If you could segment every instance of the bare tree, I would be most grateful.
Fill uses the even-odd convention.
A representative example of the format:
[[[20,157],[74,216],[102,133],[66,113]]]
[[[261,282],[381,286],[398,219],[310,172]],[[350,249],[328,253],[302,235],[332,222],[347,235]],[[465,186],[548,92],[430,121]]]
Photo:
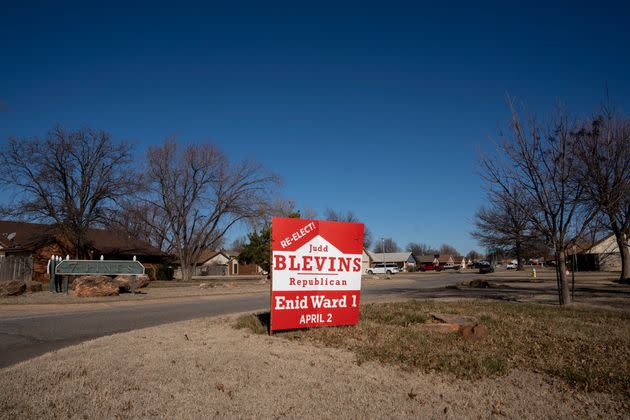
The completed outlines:
[[[357,223],[361,223],[360,219],[351,211],[344,212],[340,211],[336,211],[329,208],[327,208],[324,214],[325,219],[329,221],[350,222]],[[372,243],[372,234],[368,227],[364,223],[364,236],[363,247],[368,250]]]
[[[482,255],[477,252],[473,250],[472,250],[466,255],[466,259],[470,260],[474,262],[480,260],[482,257]]]
[[[230,246],[230,250],[235,252],[239,252],[239,253],[243,250],[247,243],[247,237],[241,237],[234,240],[233,240]]]
[[[596,117],[589,123],[585,124],[576,132],[577,142],[577,155],[581,163],[578,174],[579,181],[584,189],[584,199],[587,205],[594,211],[604,214],[607,230],[614,234],[620,253],[622,265],[620,281],[630,280],[630,119],[616,115],[607,109],[603,109],[602,115]]]
[[[327,208],[324,213],[325,220],[331,221],[348,222],[352,222],[356,223],[360,222],[357,216],[352,211],[348,211],[344,213],[343,211],[337,211]]]
[[[137,189],[136,176],[131,168],[131,146],[125,142],[114,142],[107,132],[86,128],[68,132],[58,125],[43,138],[10,138],[2,148],[0,155],[0,183],[11,189],[12,202],[0,209],[0,213],[5,217],[20,218],[56,224],[61,234],[70,242],[78,258],[87,258],[90,245],[87,238],[88,228],[107,224],[123,198]]]
[[[270,223],[272,216],[281,217],[297,217],[300,212],[296,209],[294,200],[287,200],[279,198],[276,198],[266,210],[265,208],[265,215],[268,217],[267,222]]]
[[[522,260],[532,252],[538,252],[540,248],[540,237],[532,229],[529,213],[524,211],[523,203],[526,198],[517,189],[508,193],[499,190],[489,194],[489,207],[483,206],[476,212],[474,224],[476,228],[471,234],[481,245],[489,249],[500,249],[503,253],[514,256],[518,262],[517,270],[522,270]]]
[[[453,255],[458,256],[459,254],[458,250],[453,246],[448,244],[442,244],[438,250],[439,255]]]
[[[170,248],[165,236],[167,221],[160,209],[145,202],[142,195],[134,195],[125,199],[121,205],[121,208],[108,223],[108,228],[123,231],[130,236],[144,241],[167,253],[172,251]]]
[[[513,105],[510,133],[503,134],[496,157],[485,156],[482,160],[484,178],[489,182],[489,194],[509,194],[515,190],[522,191],[524,199],[517,202],[518,208],[526,214],[534,229],[544,236],[547,243],[553,250],[556,263],[559,301],[561,305],[570,303],[571,299],[566,273],[566,251],[571,239],[570,230],[572,223],[580,222],[580,232],[592,217],[587,214],[580,214],[579,206],[581,202],[583,189],[574,180],[574,174],[578,166],[576,155],[576,142],[571,134],[572,128],[566,116],[561,114],[547,127],[540,126],[533,117],[524,123]]]
[[[182,279],[186,281],[191,279],[200,254],[204,249],[216,247],[222,240],[226,232],[238,222],[261,218],[267,207],[266,199],[277,181],[276,177],[267,173],[260,165],[247,161],[234,165],[230,164],[227,159],[216,147],[206,144],[196,145],[180,148],[174,140],[170,138],[162,146],[150,148],[148,152],[147,181],[149,192],[146,203],[155,208],[166,220],[165,227],[151,226],[155,229],[163,229],[163,237],[177,257],[181,265]]]
[[[400,249],[396,242],[391,238],[384,238],[376,241],[374,246],[373,251],[377,253],[390,253],[399,252]]]
[[[301,213],[301,218],[309,220],[314,220],[318,218],[317,213],[315,210],[310,207],[305,207],[301,210],[300,215]]]
[[[416,243],[412,242],[407,245],[405,249],[410,252],[414,255],[435,255],[439,253],[438,250],[428,245],[421,243]]]
[[[298,209],[297,209],[293,200],[276,197],[275,198],[266,200],[265,202],[260,203],[259,216],[252,218],[248,218],[247,221],[252,232],[262,229],[271,227],[272,217],[278,217],[303,218]]]

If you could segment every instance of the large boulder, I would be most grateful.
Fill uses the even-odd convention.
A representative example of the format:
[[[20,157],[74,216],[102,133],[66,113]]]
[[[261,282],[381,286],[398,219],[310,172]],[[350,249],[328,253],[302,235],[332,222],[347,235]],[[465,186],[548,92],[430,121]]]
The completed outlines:
[[[14,296],[22,294],[26,291],[26,283],[21,280],[13,280],[9,281],[0,281],[0,296],[4,297],[5,296]]]
[[[119,294],[119,286],[111,277],[97,275],[95,276],[90,275],[88,276],[83,276],[76,278],[73,282],[74,294],[79,297],[115,296]]]
[[[112,280],[119,286],[121,292],[131,292],[132,275],[119,275]],[[143,275],[137,275],[135,283],[135,290],[148,286],[149,282],[149,277],[145,274]]]

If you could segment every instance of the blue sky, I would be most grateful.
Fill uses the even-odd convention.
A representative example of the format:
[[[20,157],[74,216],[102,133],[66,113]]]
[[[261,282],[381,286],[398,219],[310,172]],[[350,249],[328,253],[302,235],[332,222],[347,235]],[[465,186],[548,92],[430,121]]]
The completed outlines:
[[[321,215],[326,208],[355,211],[377,237],[391,236],[402,246],[412,241],[437,245],[448,242],[464,253],[479,246],[468,236],[473,215],[484,200],[483,186],[477,171],[478,150],[487,148],[507,119],[506,94],[515,97],[540,117],[550,111],[559,99],[576,115],[588,115],[602,102],[606,85],[617,105],[626,110],[630,96],[629,9],[624,3],[545,3],[514,8],[509,2],[448,4],[339,2],[246,3],[236,2],[117,4],[109,1],[105,9],[92,7],[85,3],[5,4],[0,19],[0,98],[7,109],[0,113],[0,137],[42,135],[57,122],[68,127],[90,126],[110,131],[115,138],[134,141],[140,160],[147,146],[175,134],[182,141],[214,141],[233,161],[252,157],[283,178],[280,194],[295,201],[298,208],[310,207]]]

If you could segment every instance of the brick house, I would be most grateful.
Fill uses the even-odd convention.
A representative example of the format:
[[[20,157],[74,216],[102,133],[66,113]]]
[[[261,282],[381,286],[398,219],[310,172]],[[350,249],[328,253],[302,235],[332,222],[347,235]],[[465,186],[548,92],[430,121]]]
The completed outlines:
[[[257,275],[262,274],[262,268],[255,264],[247,264],[243,263],[238,260],[238,252],[230,251],[223,251],[205,250],[199,257],[195,273],[199,276],[214,275],[224,275],[228,276],[237,275]]]
[[[73,257],[73,249],[53,225],[11,221],[0,221],[0,258],[7,256],[17,256],[32,257],[32,280],[45,283],[49,281],[46,269],[48,262],[52,255],[67,256]],[[130,260],[134,256],[145,266],[146,272],[151,279],[155,279],[156,270],[168,263],[169,259],[167,254],[147,243],[120,232],[102,229],[90,229],[87,233],[88,244],[90,259],[99,259],[102,254],[106,260]]]
[[[577,261],[577,269],[580,271],[621,271],[622,266],[621,259],[621,255],[618,244],[614,235],[609,235],[589,246],[578,246]],[[570,262],[572,250],[567,250],[567,258]]]

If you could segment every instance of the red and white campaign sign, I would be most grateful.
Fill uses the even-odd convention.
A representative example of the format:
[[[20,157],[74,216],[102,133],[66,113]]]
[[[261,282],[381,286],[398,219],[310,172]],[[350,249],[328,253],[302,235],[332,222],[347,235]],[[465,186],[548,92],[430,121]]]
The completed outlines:
[[[284,330],[319,326],[354,325],[358,320],[362,265],[364,225],[360,223],[335,222],[286,218],[272,218],[272,261],[271,330]]]

